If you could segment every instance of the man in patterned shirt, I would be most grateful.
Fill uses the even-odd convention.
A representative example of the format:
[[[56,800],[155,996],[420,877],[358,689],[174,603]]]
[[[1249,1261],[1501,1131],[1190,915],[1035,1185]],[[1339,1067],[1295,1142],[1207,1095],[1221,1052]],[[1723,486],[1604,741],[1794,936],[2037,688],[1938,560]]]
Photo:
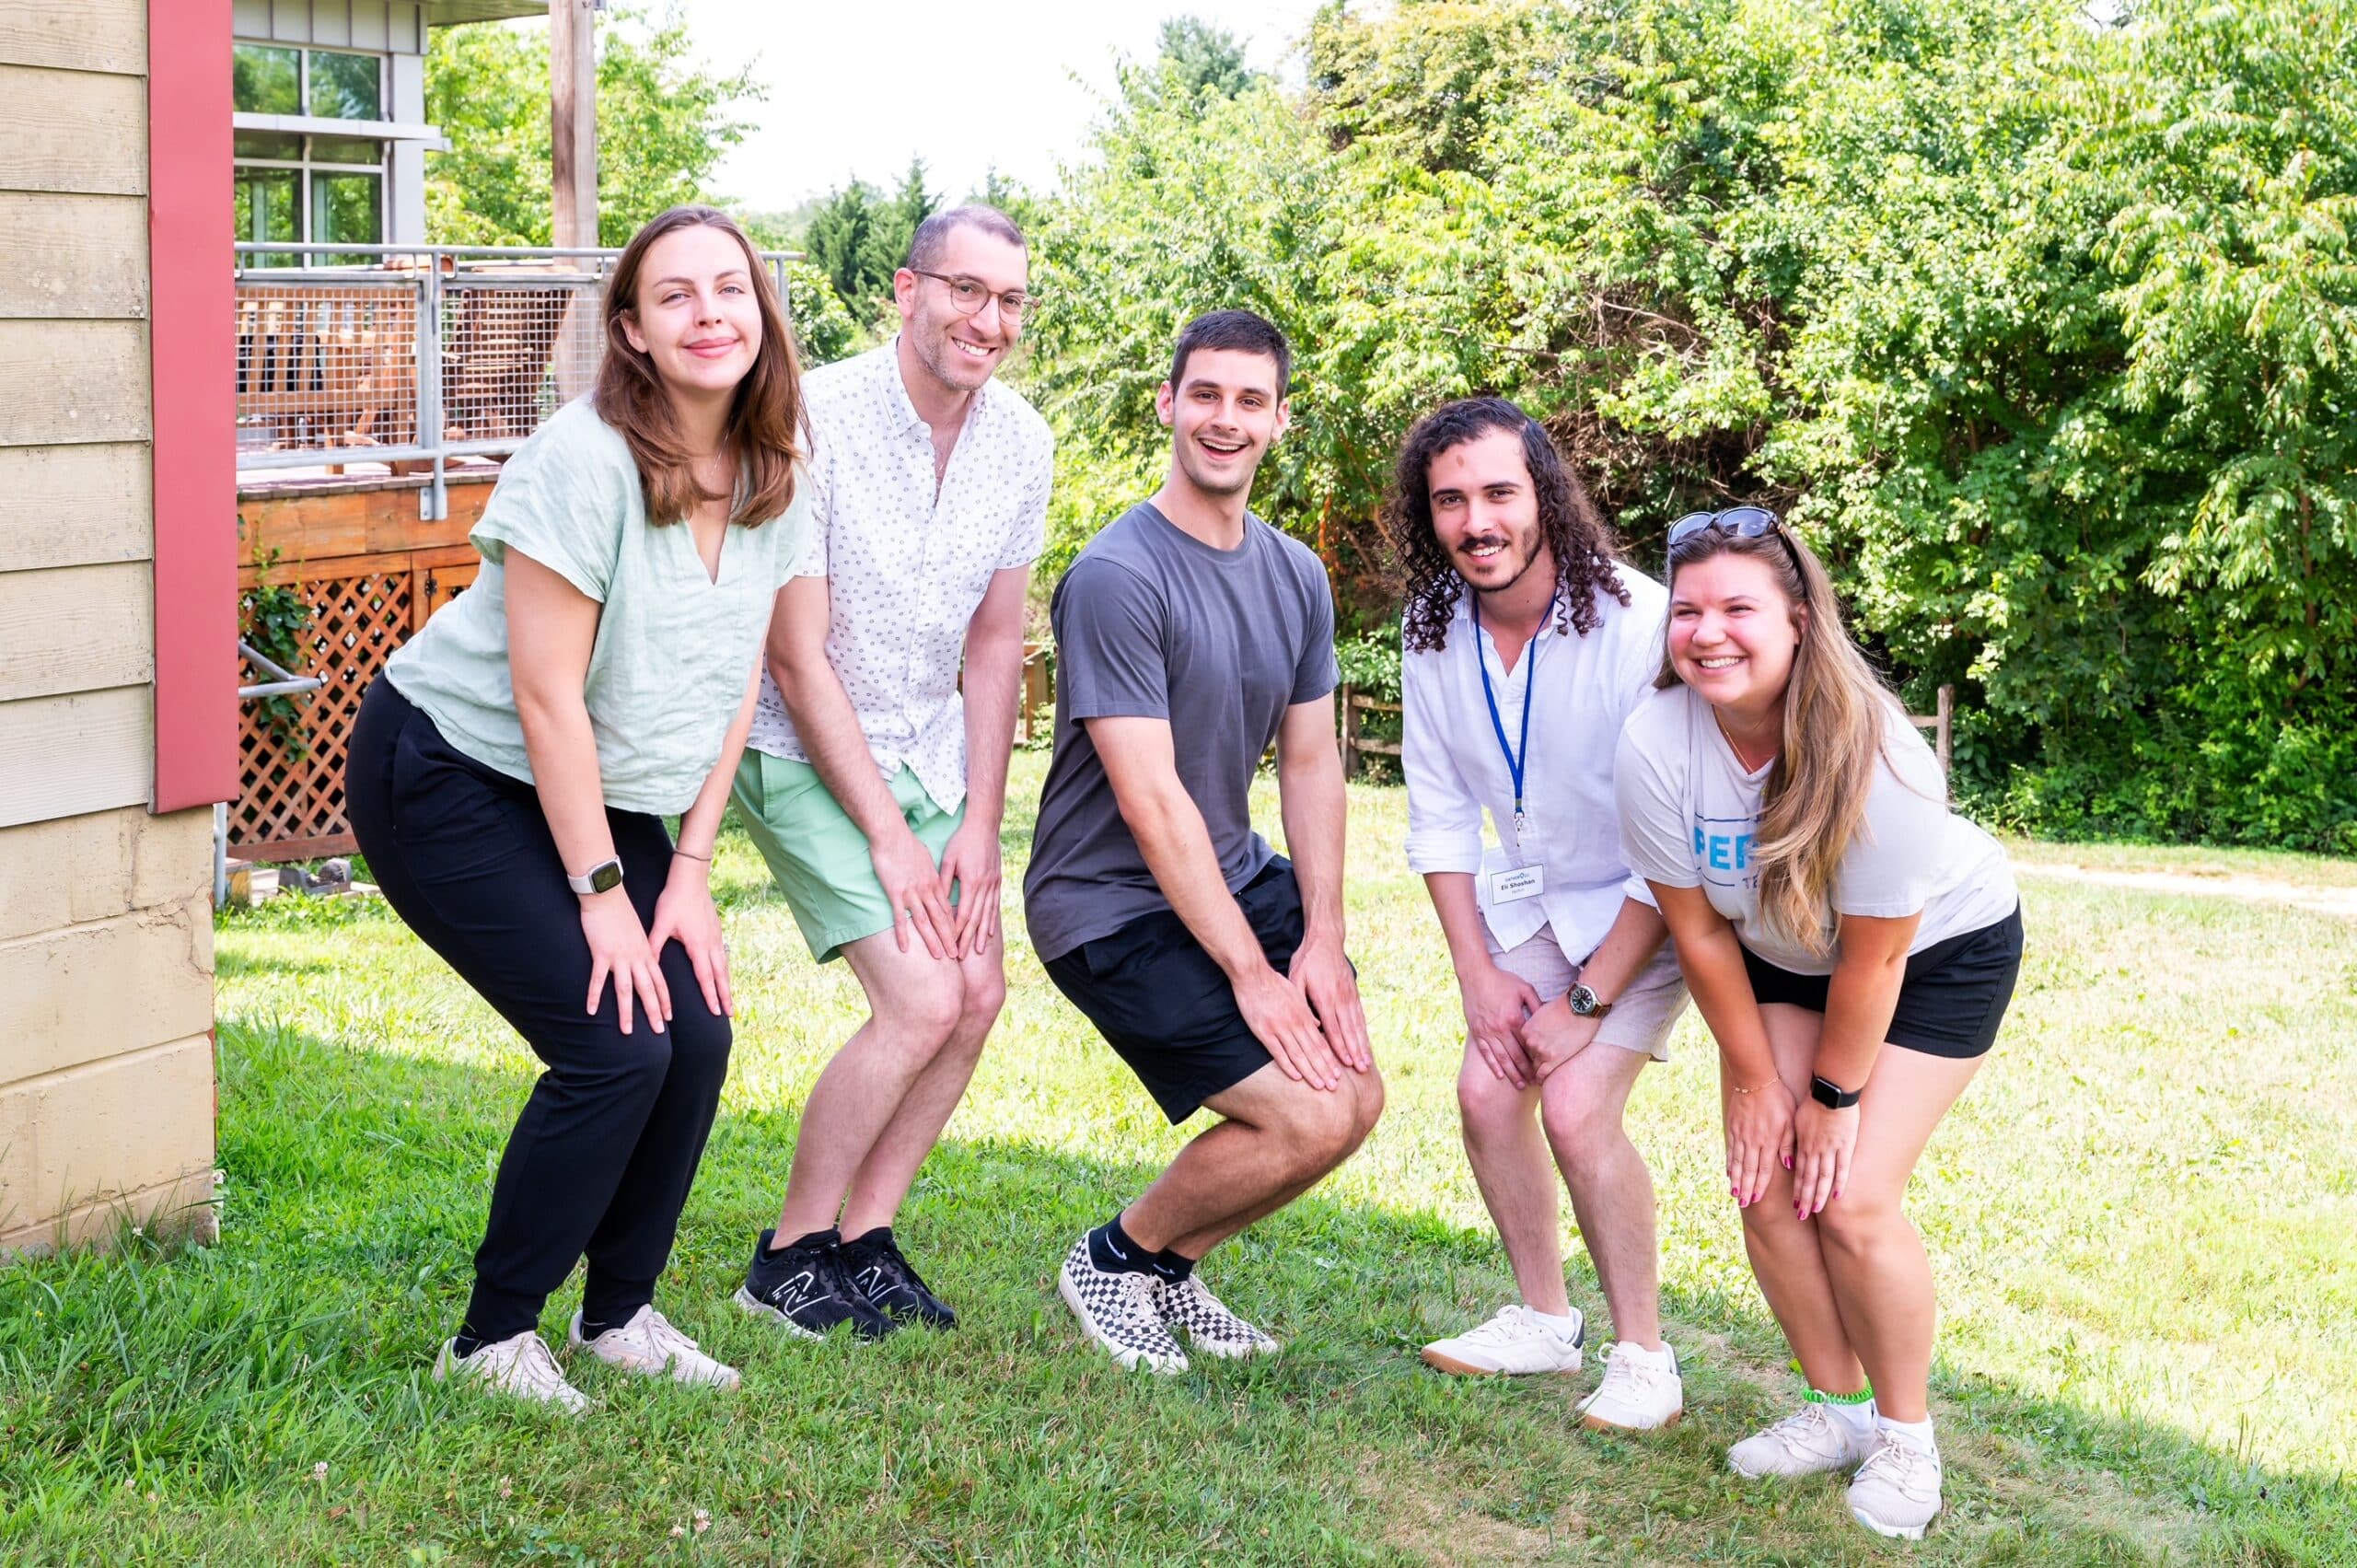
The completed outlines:
[[[866,993],[870,1015],[824,1069],[806,1102],[778,1225],[760,1237],[738,1304],[812,1337],[845,1322],[869,1339],[910,1320],[946,1329],[956,1318],[903,1258],[890,1227],[899,1206],[967,1086],[1004,997],[1000,829],[1018,696],[1028,572],[1042,543],[1053,447],[1046,422],[993,374],[1016,343],[1028,305],[1027,245],[1017,227],[995,208],[968,204],[924,220],[893,284],[902,330],[883,347],[807,376],[815,540],[797,577],[780,593],[767,645],[767,677],[734,798],[816,958],[845,957]]]

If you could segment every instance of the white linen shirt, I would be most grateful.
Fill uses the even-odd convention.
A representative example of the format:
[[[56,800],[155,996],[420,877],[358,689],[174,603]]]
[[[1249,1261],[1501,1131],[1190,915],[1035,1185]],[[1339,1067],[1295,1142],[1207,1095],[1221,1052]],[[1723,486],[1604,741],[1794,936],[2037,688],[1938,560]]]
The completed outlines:
[[[995,571],[1029,565],[1042,548],[1052,468],[1052,437],[1047,424],[1020,395],[993,377],[976,392],[936,490],[933,437],[901,381],[895,338],[874,351],[811,372],[803,382],[812,433],[811,481],[815,532],[795,575],[828,577],[830,610],[825,652],[856,714],[880,774],[888,780],[905,764],[941,810],[953,811],[964,798],[967,776],[964,713],[958,684],[966,632]],[[810,761],[766,668],[748,744],[764,753],[796,761]]]
[[[1657,582],[1623,564],[1618,576],[1631,597],[1628,607],[1599,591],[1597,628],[1585,635],[1559,632],[1553,611],[1508,673],[1488,632],[1474,630],[1469,589],[1460,598],[1443,648],[1404,653],[1402,764],[1410,796],[1406,856],[1414,873],[1471,872],[1484,921],[1500,950],[1509,950],[1550,924],[1561,949],[1577,963],[1602,943],[1626,896],[1654,901],[1623,856],[1615,799],[1614,763],[1621,725],[1647,696],[1661,663],[1667,594]],[[1522,746],[1522,715],[1537,669],[1537,706],[1530,714],[1524,794],[1525,832],[1515,842],[1513,778],[1491,720],[1480,676],[1485,665],[1505,734]],[[1543,868],[1542,893],[1492,906],[1489,878],[1498,870],[1529,864]],[[1485,848],[1481,827],[1486,807],[1497,842]]]

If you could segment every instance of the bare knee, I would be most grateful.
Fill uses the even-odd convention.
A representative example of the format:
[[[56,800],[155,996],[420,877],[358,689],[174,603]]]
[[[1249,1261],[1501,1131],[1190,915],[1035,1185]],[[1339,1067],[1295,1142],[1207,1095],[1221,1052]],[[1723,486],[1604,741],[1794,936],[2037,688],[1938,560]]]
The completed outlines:
[[[1846,1195],[1817,1214],[1813,1220],[1824,1247],[1847,1258],[1863,1257],[1885,1243],[1895,1231],[1907,1224],[1897,1203],[1856,1195]]]
[[[1364,1073],[1346,1076],[1346,1086],[1355,1090],[1355,1132],[1347,1153],[1354,1151],[1371,1132],[1380,1118],[1387,1103],[1387,1090],[1378,1068],[1371,1066]]]
[[[1560,1166],[1570,1175],[1582,1176],[1597,1167],[1611,1150],[1611,1146],[1624,1138],[1618,1111],[1609,1111],[1591,1097],[1565,1094],[1542,1098],[1540,1113],[1542,1129]]]
[[[978,1049],[981,1039],[995,1021],[1004,1004],[1006,988],[1003,969],[992,967],[978,970],[970,967],[963,970],[962,1001],[956,1029],[959,1035],[971,1037],[972,1044]]]
[[[1279,1135],[1297,1178],[1318,1177],[1341,1163],[1363,1137],[1357,1094],[1347,1081],[1334,1090],[1320,1090],[1299,1085],[1271,1129]]]
[[[928,1059],[956,1029],[963,1011],[966,991],[955,970],[944,964],[945,973],[914,982],[894,984],[871,1000],[877,1020],[898,1041],[914,1048]]]
[[[1527,1092],[1496,1077],[1486,1065],[1469,1053],[1457,1080],[1457,1095],[1462,1126],[1469,1139],[1486,1140],[1512,1131],[1516,1122],[1527,1120]]]

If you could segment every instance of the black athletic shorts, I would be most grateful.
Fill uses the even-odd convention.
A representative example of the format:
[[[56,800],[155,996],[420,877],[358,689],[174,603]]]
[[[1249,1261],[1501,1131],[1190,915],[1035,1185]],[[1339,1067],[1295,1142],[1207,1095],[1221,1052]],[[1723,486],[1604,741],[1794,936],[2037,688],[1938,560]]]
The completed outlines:
[[[1046,961],[1045,970],[1063,995],[1086,1016],[1136,1074],[1173,1125],[1191,1115],[1205,1099],[1238,1084],[1272,1061],[1237,1010],[1229,979],[1171,911],[1144,914],[1115,931]],[[1304,935],[1304,913],[1291,863],[1280,855],[1235,895],[1272,969],[1285,974]]]
[[[1976,1058],[1991,1050],[2014,989],[2024,949],[2024,928],[2019,906],[2003,921],[1944,940],[1910,956],[1887,1042],[1933,1055],[1961,1059]],[[1782,1003],[1822,1013],[1826,1008],[1829,977],[1797,974],[1771,964],[1746,948],[1743,957],[1755,997],[1759,1004]]]

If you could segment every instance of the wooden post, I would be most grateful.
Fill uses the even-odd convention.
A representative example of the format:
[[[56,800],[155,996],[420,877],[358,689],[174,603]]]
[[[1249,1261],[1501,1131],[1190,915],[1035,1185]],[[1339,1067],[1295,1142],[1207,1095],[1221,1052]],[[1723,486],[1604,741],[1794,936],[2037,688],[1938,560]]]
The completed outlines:
[[[595,48],[596,15],[600,0],[552,0],[550,12],[552,72],[553,242],[560,248],[594,248],[598,243],[598,175],[596,125],[597,75]]]
[[[558,248],[595,249],[599,243],[598,192],[596,17],[604,0],[551,0],[551,33],[552,242]],[[563,320],[560,323],[552,367],[559,402],[569,401],[589,389],[602,349],[599,311],[592,290],[570,290]]]
[[[1937,690],[1935,743],[1936,753],[1945,775],[1952,772],[1953,746],[1952,741],[1952,725],[1954,689],[1952,685],[1944,683]]]
[[[1360,766],[1357,746],[1357,709],[1353,700],[1353,689],[1350,684],[1342,684],[1337,693],[1340,704],[1340,734],[1338,743],[1341,749],[1341,760],[1347,778],[1357,776]]]

